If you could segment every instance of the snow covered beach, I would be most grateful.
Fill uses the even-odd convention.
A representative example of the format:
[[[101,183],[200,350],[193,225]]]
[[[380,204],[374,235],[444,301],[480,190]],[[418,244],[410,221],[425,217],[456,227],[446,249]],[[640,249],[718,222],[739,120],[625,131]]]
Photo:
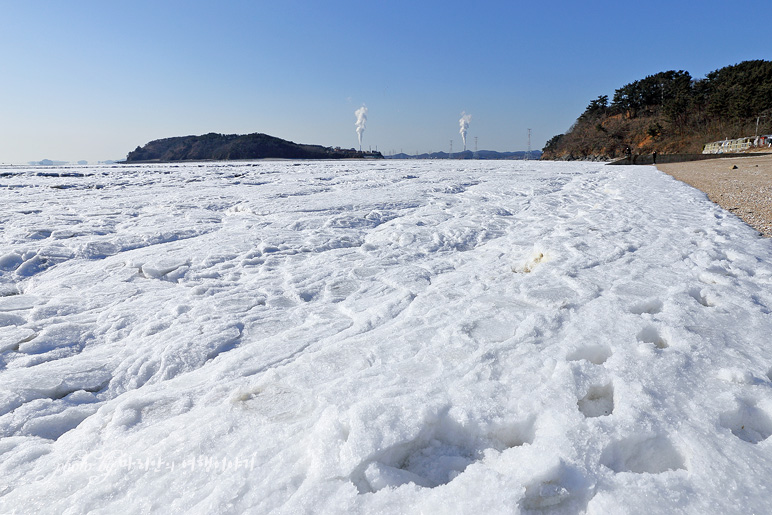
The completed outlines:
[[[772,237],[772,154],[756,153],[750,153],[743,158],[723,158],[705,161],[659,164],[658,169],[706,193],[710,199],[739,217],[749,225],[768,237]]]
[[[0,513],[238,513],[242,512],[313,513],[761,513],[771,511],[772,426],[772,244],[700,193],[651,167],[609,167],[589,162],[266,162],[0,170],[0,482]]]

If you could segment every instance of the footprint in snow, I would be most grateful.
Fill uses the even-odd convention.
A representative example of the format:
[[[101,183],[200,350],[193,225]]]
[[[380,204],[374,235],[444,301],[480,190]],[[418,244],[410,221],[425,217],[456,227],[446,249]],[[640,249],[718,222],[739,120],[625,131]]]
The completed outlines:
[[[599,344],[595,345],[587,345],[579,348],[567,355],[566,359],[569,361],[578,361],[585,360],[596,365],[601,365],[607,361],[607,359],[611,357],[612,353],[611,349],[606,345]]]
[[[557,466],[552,466],[545,472],[536,477],[531,483],[526,485],[524,495],[518,502],[520,509],[525,513],[583,513],[586,509],[593,490],[592,485],[579,469],[568,465],[561,459]]]
[[[664,306],[662,301],[658,299],[651,299],[638,303],[634,305],[630,308],[630,312],[637,315],[649,314],[653,315],[661,312]]]
[[[740,399],[737,406],[734,410],[728,411],[720,415],[719,420],[720,424],[725,428],[730,430],[733,435],[746,442],[753,444],[759,443],[767,439],[772,433],[772,417],[768,411],[757,406],[755,402],[751,400],[744,400]]]
[[[488,449],[503,450],[531,443],[534,437],[534,417],[530,418],[523,422],[499,426],[486,433],[477,434],[462,426],[445,414],[425,427],[415,439],[398,443],[380,451],[378,457],[360,465],[350,478],[361,494],[376,492],[385,488],[396,488],[410,483],[426,488],[433,488],[449,483],[464,472],[468,466],[482,459]]]
[[[656,327],[652,326],[646,326],[638,333],[637,338],[639,342],[653,344],[656,348],[661,349],[665,349],[669,347],[668,343],[660,334]]]
[[[667,472],[687,469],[686,461],[683,455],[667,436],[659,435],[632,435],[632,436],[613,442],[606,447],[601,455],[600,463],[616,473],[630,472],[640,474],[658,474]]]
[[[613,384],[611,383],[601,386],[594,386],[590,387],[586,395],[577,401],[577,405],[580,412],[587,418],[593,418],[611,415],[614,409],[613,388]]]

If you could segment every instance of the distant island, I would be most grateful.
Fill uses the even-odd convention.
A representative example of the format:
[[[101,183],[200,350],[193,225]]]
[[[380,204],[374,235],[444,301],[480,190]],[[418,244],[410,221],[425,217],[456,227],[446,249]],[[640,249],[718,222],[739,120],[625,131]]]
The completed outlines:
[[[152,141],[128,153],[126,162],[162,162],[216,160],[279,159],[354,159],[358,158],[379,159],[383,158],[380,152],[362,151],[315,145],[299,144],[261,133],[243,135],[210,133],[203,135],[166,138]]]
[[[39,161],[29,161],[28,164],[34,166],[64,166],[72,164],[67,161],[61,161],[46,159]],[[88,161],[84,160],[80,160],[75,164],[82,165],[88,165]],[[101,161],[97,163],[104,164],[112,164],[116,161]]]
[[[69,162],[63,161],[59,161],[47,159],[44,159],[39,161],[32,161],[28,162],[29,165],[36,166],[60,166],[69,164]]]
[[[543,150],[543,159],[563,160],[592,159],[605,160],[624,157],[628,154],[637,155],[656,153],[701,153],[705,144],[719,140],[760,136],[772,133],[772,61],[753,60],[722,68],[707,74],[706,78],[694,80],[687,71],[671,71],[661,72],[627,84],[616,90],[610,102],[607,95],[602,95],[591,102],[568,131],[549,140]]]
[[[387,155],[385,159],[449,159],[470,160],[474,159],[479,160],[515,160],[532,159],[537,160],[541,158],[542,152],[538,150],[534,150],[529,153],[526,151],[504,152],[485,150],[481,150],[476,152],[468,150],[450,154],[446,152],[439,152],[410,155],[402,153],[391,155]]]

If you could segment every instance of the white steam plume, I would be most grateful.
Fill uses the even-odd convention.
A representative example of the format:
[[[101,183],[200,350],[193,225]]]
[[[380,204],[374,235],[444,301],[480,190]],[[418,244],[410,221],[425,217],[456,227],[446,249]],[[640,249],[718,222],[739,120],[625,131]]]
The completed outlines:
[[[469,126],[472,116],[462,111],[460,120],[459,121],[460,128],[460,132],[463,141],[464,151],[466,151],[466,139]]]
[[[367,113],[368,109],[364,105],[355,111],[355,115],[357,119],[355,124],[359,142],[360,150],[361,152],[362,142],[362,135],[366,127],[367,117]]]

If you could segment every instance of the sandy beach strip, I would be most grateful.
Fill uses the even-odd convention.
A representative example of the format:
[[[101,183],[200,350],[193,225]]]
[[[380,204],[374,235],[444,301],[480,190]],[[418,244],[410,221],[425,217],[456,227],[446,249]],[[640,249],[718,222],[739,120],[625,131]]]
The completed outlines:
[[[678,163],[657,164],[657,169],[706,193],[711,200],[739,217],[766,237],[772,237],[772,155],[762,155],[752,157],[726,158]]]

